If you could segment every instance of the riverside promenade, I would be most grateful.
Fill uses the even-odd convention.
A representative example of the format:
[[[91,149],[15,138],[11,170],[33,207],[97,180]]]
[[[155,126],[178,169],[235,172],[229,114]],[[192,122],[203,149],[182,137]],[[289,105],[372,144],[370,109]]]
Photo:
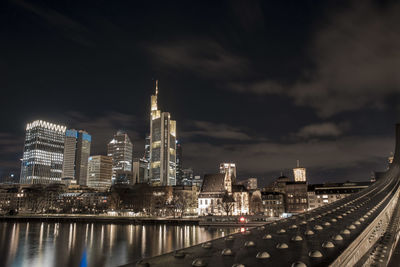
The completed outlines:
[[[171,217],[163,218],[135,217],[125,216],[114,216],[100,215],[72,214],[74,215],[66,214],[30,214],[28,215],[24,215],[0,216],[0,221],[15,222],[64,222],[69,223],[73,222],[90,223],[125,224],[188,224],[199,225],[199,218],[169,218]]]

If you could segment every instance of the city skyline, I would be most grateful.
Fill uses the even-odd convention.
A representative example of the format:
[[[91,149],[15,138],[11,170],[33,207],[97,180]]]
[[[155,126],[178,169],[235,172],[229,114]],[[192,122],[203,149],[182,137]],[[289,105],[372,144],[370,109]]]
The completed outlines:
[[[70,9],[59,3],[48,4],[15,1],[2,3],[2,13],[7,19],[7,30],[0,29],[5,39],[0,46],[7,53],[1,56],[0,68],[5,70],[7,78],[0,83],[7,95],[7,102],[0,108],[3,115],[0,148],[0,177],[11,172],[18,176],[23,149],[25,123],[39,119],[67,125],[76,129],[84,129],[93,135],[92,155],[106,154],[106,143],[118,129],[125,129],[135,145],[134,157],[142,157],[145,138],[149,132],[148,97],[152,94],[155,78],[159,79],[162,86],[159,97],[160,109],[169,111],[178,122],[178,136],[184,149],[184,168],[192,167],[199,174],[211,173],[220,162],[236,162],[240,178],[257,176],[262,184],[269,183],[283,171],[290,176],[298,158],[307,169],[307,178],[314,183],[335,180],[368,180],[371,171],[384,169],[383,159],[389,156],[394,142],[391,131],[400,114],[398,80],[394,71],[398,69],[399,56],[394,53],[399,43],[397,24],[399,4],[388,1],[384,3],[349,1],[334,5],[327,2],[294,3],[288,4],[260,2],[244,5],[241,1],[223,2],[210,10],[207,3],[184,5],[115,4],[111,14],[103,3],[93,8],[84,3],[76,4]],[[149,11],[155,16],[146,17]]]

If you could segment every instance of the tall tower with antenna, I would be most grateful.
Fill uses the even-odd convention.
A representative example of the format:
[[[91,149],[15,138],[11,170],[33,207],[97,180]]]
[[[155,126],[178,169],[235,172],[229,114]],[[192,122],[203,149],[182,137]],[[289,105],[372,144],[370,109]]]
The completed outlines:
[[[150,182],[154,185],[176,185],[176,121],[171,119],[170,113],[159,110],[157,102],[158,100],[158,80],[156,80],[155,87],[155,94],[151,96],[150,125]]]

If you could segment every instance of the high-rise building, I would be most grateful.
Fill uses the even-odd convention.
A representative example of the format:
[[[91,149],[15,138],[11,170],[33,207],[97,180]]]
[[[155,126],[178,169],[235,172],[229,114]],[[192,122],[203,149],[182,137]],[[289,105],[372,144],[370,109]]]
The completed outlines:
[[[182,179],[181,181],[182,185],[191,186],[192,186],[193,181],[194,177],[194,172],[192,168],[187,168],[182,170]]]
[[[97,155],[89,157],[88,172],[88,179],[87,186],[100,190],[108,190],[111,185],[112,171],[113,161],[111,157],[102,155]]]
[[[162,112],[158,108],[157,102],[158,90],[158,81],[156,81],[156,90],[155,94],[151,96],[151,105],[150,128],[150,171],[151,183],[154,185],[176,185],[176,121],[170,119],[170,113],[166,112]]]
[[[23,184],[44,184],[61,182],[62,171],[64,150],[64,141],[66,129],[66,126],[58,125],[41,120],[37,120],[27,124],[24,150],[21,168],[20,183]]]
[[[122,171],[131,172],[132,170],[132,159],[133,145],[126,132],[120,130],[115,134],[113,139],[109,142],[108,146],[107,155],[111,157],[113,162],[113,168],[112,166],[113,171],[112,178],[114,182],[118,171]]]
[[[234,163],[221,163],[220,166],[220,173],[228,173],[231,177],[232,175],[231,180],[233,184],[236,182],[237,173],[236,172],[236,164]]]
[[[144,159],[148,161],[149,163],[150,161],[150,135],[148,135],[145,139],[145,148]]]
[[[300,167],[299,164],[299,160],[297,160],[297,167],[293,169],[294,177],[295,182],[306,182],[306,168]]]
[[[149,181],[149,171],[148,166],[149,164],[147,160],[145,159],[139,158],[137,158],[133,160],[133,184],[138,183],[148,183]]]
[[[179,140],[177,140],[176,145],[176,184],[179,185],[184,185],[184,180],[183,182],[184,176],[183,178],[182,161],[182,148],[181,144]],[[185,185],[187,185],[186,183]]]
[[[90,154],[91,137],[86,131],[78,130],[71,129],[66,131],[65,138],[64,152],[63,171],[62,177],[75,179],[79,185],[87,185],[88,161]]]

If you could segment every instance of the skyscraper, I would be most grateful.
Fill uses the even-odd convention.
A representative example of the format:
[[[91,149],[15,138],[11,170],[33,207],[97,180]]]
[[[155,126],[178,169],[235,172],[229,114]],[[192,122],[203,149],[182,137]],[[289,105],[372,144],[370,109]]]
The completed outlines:
[[[132,159],[133,145],[126,132],[120,130],[115,134],[113,139],[109,142],[108,146],[107,155],[111,157],[113,162],[113,170],[112,179],[115,180],[118,171],[123,172],[132,172]]]
[[[108,156],[99,155],[89,157],[88,170],[88,179],[87,186],[100,190],[108,190],[111,185],[112,170],[113,162],[112,158]]]
[[[151,105],[150,128],[150,171],[151,183],[154,185],[176,185],[176,121],[170,119],[170,113],[166,112],[162,112],[158,108],[157,102],[158,92],[158,81],[156,81],[156,94],[151,96]]]
[[[64,142],[66,126],[58,125],[40,120],[35,121],[27,124],[24,150],[21,168],[20,183],[23,184],[40,184],[56,183],[61,181],[64,150]]]
[[[72,129],[66,131],[65,138],[64,155],[63,168],[63,172],[62,177],[75,179],[78,185],[87,185],[88,161],[90,154],[91,136],[85,131]]]
[[[176,145],[176,184],[179,185],[186,185],[183,180],[184,179],[183,175],[182,164],[182,148],[181,144],[179,140],[177,140]]]
[[[295,182],[306,182],[306,168],[300,167],[299,164],[299,160],[297,160],[297,167],[293,169],[294,177]]]

